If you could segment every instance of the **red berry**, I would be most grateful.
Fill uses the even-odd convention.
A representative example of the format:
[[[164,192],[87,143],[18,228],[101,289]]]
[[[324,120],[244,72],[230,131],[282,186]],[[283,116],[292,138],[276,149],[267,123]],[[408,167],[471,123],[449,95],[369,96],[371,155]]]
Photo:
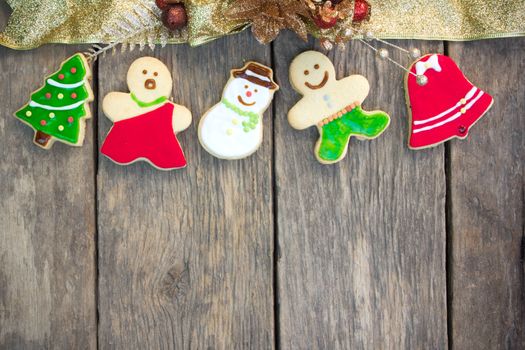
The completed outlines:
[[[355,0],[354,7],[354,12],[353,19],[352,19],[354,23],[361,22],[364,20],[368,19],[370,15],[371,8],[369,4],[366,0]]]
[[[58,77],[61,81],[62,80],[65,78],[64,74],[59,74]]]
[[[50,94],[49,92],[45,94],[45,96],[48,100],[49,99],[52,97],[51,92]]]
[[[329,21],[328,21],[320,16],[316,16],[314,19],[315,24],[320,28],[323,29],[328,29],[334,27],[337,23],[337,18],[335,17],[329,19]]]
[[[67,120],[69,123],[73,123],[74,122],[74,118],[71,116],[69,116]]]
[[[163,23],[168,29],[173,30],[181,29],[187,25],[187,16],[185,8],[182,4],[177,4],[170,7],[162,13],[162,19]]]
[[[77,94],[76,93],[72,93],[71,96],[72,99],[76,99],[77,98]]]
[[[75,74],[77,71],[78,70],[74,67],[72,67],[70,71],[71,71],[72,74]]]
[[[170,2],[169,4],[168,0],[155,0],[156,6],[163,11],[168,9],[170,6]]]

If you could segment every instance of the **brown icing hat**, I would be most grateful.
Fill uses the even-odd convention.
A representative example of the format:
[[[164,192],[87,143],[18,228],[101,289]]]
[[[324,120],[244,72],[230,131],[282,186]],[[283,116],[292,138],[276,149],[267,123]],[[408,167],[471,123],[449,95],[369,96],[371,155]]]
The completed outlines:
[[[279,87],[273,79],[273,73],[272,69],[256,62],[248,62],[245,66],[239,69],[234,69],[231,71],[233,77],[238,78],[242,78],[247,80],[253,83],[267,88],[273,90],[277,90]]]

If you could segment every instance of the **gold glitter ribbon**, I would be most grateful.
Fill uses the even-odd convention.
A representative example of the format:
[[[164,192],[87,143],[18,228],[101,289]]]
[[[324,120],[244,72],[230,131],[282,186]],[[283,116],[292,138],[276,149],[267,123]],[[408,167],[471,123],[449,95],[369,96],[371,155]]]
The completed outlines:
[[[156,8],[153,0],[7,0],[13,11],[6,28],[0,35],[0,44],[17,49],[29,49],[48,43],[104,43],[122,39],[123,35],[110,28],[118,28],[119,23],[131,15],[137,6],[149,8],[148,18],[142,17],[140,22],[152,30],[132,40],[138,43],[143,43],[147,40],[159,43],[177,43],[188,42],[192,45],[199,45],[225,35],[235,33],[247,27],[250,23],[241,23],[227,19],[225,15],[226,9],[231,1],[227,0],[185,0],[189,18],[189,24],[187,30],[181,33],[171,34],[164,28],[155,14]],[[519,36],[525,35],[525,0],[368,0],[372,6],[372,17],[362,28],[372,31],[377,37],[391,39],[397,38],[404,39],[467,40]]]

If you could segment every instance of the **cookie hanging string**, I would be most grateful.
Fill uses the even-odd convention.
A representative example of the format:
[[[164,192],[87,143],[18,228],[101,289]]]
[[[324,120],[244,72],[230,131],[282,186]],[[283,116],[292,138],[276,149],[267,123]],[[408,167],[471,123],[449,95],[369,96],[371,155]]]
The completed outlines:
[[[362,33],[364,32],[357,32],[363,35],[363,38],[356,39],[375,52],[379,58],[387,60],[403,70],[409,74],[415,76],[419,85],[424,86],[429,81],[425,75],[417,75],[416,73],[412,72],[400,63],[396,61],[389,56],[389,51],[384,48],[376,48],[368,42],[374,40],[383,44],[394,48],[406,54],[413,59],[421,58],[421,51],[417,48],[412,48],[408,50],[399,46],[389,42],[376,37],[370,32]]]

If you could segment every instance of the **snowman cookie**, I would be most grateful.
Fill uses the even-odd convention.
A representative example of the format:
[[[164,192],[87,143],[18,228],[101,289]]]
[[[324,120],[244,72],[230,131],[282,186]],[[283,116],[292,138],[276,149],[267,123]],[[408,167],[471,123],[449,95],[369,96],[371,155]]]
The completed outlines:
[[[157,168],[163,170],[169,170],[186,167],[186,160],[177,138],[176,133],[187,129],[191,123],[192,117],[191,112],[185,107],[174,103],[168,100],[171,95],[173,83],[170,71],[161,61],[152,57],[138,58],[130,67],[127,76],[127,83],[131,93],[111,92],[104,98],[102,107],[105,114],[114,124],[107,136],[101,148],[101,153],[117,163],[123,165],[128,164],[141,160],[147,161]]]
[[[297,92],[303,95],[302,99],[290,109],[288,116],[289,124],[296,129],[301,130],[316,125],[319,131],[320,137],[316,144],[314,152],[319,162],[323,164],[333,164],[343,159],[347,153],[348,145],[351,136],[355,136],[359,139],[372,139],[378,137],[389,126],[390,118],[385,112],[379,111],[366,112],[361,108],[361,104],[369,93],[369,84],[366,78],[360,75],[352,75],[337,81],[334,66],[327,56],[315,51],[307,51],[300,54],[292,61],[289,72],[291,84]]]
[[[221,101],[207,111],[201,119],[198,130],[199,140],[204,149],[215,157],[232,160],[244,158],[254,153],[260,146],[263,136],[262,116],[271,103],[274,93],[280,88],[273,80],[273,72],[270,68],[256,62],[248,62],[243,68],[231,70],[231,76],[224,89]]]

